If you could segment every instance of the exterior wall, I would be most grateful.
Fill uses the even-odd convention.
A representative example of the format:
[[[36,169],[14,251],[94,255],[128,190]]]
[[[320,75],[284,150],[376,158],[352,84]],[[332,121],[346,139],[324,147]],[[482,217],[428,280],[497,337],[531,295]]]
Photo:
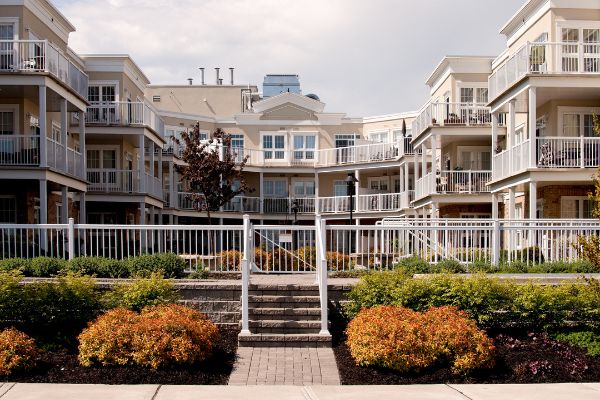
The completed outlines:
[[[491,204],[454,204],[452,205],[446,205],[440,206],[439,210],[439,214],[441,218],[460,218],[462,213],[474,213],[489,214],[491,215],[492,211]]]
[[[556,185],[551,186],[546,186],[538,189],[538,199],[542,199],[543,209],[543,218],[552,218],[556,219],[561,218],[561,197],[566,196],[582,196],[587,197],[589,193],[593,191],[593,186],[582,186],[566,185],[562,186]],[[527,200],[527,210],[529,205]]]

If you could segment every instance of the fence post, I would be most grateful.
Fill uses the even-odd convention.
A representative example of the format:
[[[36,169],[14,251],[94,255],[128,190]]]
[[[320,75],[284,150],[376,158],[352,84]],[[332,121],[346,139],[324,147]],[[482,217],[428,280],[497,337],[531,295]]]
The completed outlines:
[[[68,222],[68,234],[67,238],[68,250],[68,257],[70,261],[74,258],[75,244],[74,220],[74,219],[69,217]]]
[[[500,238],[501,232],[499,219],[495,218],[493,221],[492,244],[492,249],[491,260],[493,265],[498,265],[500,260]]]
[[[250,265],[248,256],[250,251],[250,218],[248,214],[243,214],[243,257],[241,261],[242,283],[242,327],[241,334],[250,335],[249,326],[248,298],[249,292],[249,281]]]
[[[315,220],[316,239],[317,259],[318,264],[317,267],[317,280],[319,285],[320,293],[321,323],[320,335],[329,335],[328,326],[328,295],[327,291],[328,287],[327,282],[327,275],[326,242],[326,222],[322,219],[321,215],[316,215]]]

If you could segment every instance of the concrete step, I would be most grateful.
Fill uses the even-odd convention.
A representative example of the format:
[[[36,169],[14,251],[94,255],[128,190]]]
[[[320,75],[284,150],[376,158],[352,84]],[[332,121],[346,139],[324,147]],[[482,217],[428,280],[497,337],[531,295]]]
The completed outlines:
[[[249,308],[316,308],[320,307],[320,300],[319,296],[249,296]]]
[[[257,319],[280,320],[308,320],[312,321],[316,320],[320,320],[321,313],[320,308],[270,308],[267,307],[263,308],[249,308],[249,313],[250,319],[259,320]]]
[[[331,347],[331,335],[309,334],[280,334],[276,333],[254,334],[253,333],[244,335],[240,333],[238,336],[238,345],[241,347]]]
[[[303,284],[270,284],[266,283],[260,284],[255,284],[249,283],[249,291],[257,290],[255,291],[273,291],[273,290],[290,292],[289,291],[318,291],[319,289],[318,285],[314,284],[309,285]]]
[[[318,334],[320,330],[320,321],[305,321],[283,320],[249,320],[249,327],[252,333],[263,334],[267,333],[290,334]]]
[[[270,289],[260,290],[249,290],[249,295],[261,296],[265,295],[272,296],[319,296],[320,294],[318,288],[313,290],[279,290],[275,289],[269,290]]]

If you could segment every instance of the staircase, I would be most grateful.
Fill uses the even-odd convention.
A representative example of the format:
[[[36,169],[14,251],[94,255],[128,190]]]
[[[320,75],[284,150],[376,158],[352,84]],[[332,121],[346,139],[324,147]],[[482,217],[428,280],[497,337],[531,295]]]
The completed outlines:
[[[331,334],[320,334],[321,326],[321,315],[319,289],[317,285],[311,284],[289,284],[262,283],[249,285],[248,308],[250,334],[242,334],[238,335],[239,347],[331,347]]]

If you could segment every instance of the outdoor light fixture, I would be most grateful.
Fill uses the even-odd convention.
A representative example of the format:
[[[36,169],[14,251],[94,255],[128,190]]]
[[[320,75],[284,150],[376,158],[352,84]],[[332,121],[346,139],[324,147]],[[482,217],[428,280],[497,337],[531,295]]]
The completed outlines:
[[[293,212],[294,216],[294,225],[297,225],[297,216],[299,208],[298,201],[297,199],[294,199],[292,203],[291,210]]]
[[[349,225],[352,226],[353,224],[353,218],[354,198],[356,183],[359,182],[356,178],[353,172],[350,172],[345,180],[347,187],[347,194],[349,197]],[[351,251],[351,228],[349,228],[348,233],[348,247],[350,253]]]

